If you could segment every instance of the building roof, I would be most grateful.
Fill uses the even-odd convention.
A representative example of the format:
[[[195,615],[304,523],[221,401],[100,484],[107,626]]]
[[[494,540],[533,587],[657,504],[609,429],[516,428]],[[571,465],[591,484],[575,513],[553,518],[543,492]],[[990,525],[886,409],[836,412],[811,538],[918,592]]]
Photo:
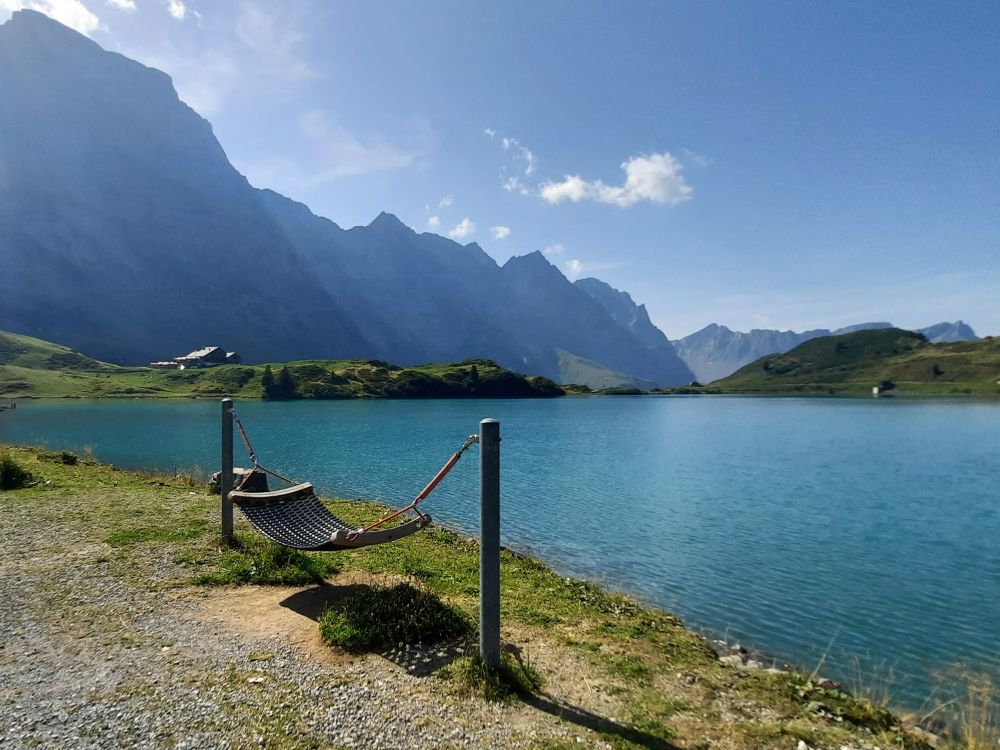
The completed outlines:
[[[220,350],[220,347],[216,346],[209,346],[192,352],[184,356],[185,359],[197,359],[205,357],[214,352]]]

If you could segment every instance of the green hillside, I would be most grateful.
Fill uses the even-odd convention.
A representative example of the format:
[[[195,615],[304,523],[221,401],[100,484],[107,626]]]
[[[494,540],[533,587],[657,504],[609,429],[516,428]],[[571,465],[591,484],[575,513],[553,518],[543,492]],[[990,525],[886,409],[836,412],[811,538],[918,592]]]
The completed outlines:
[[[649,389],[655,386],[655,382],[612,370],[597,362],[592,361],[560,349],[557,353],[560,382],[567,384],[585,385],[589,389],[597,390],[613,388],[628,388]]]
[[[870,394],[873,387],[885,383],[894,386],[887,392],[900,395],[934,395],[955,394],[1000,395],[1000,338],[992,337],[977,341],[931,344],[920,334],[892,328],[861,331],[843,335],[813,339],[786,353],[766,356],[742,368],[732,375],[714,383],[705,391],[729,393],[812,393]]]
[[[546,378],[526,377],[504,369],[489,360],[473,360],[452,364],[436,364],[405,368],[378,361],[342,360],[336,361],[318,360],[250,366],[226,365],[204,369],[158,370],[141,367],[121,367],[97,361],[67,348],[27,336],[0,332],[0,398],[37,397],[101,398],[106,397],[207,397],[263,398],[266,367],[270,369],[275,382],[267,394],[274,399],[312,398],[317,399],[387,398],[539,397],[564,395],[562,389]],[[287,368],[287,378],[282,377],[283,368]]]

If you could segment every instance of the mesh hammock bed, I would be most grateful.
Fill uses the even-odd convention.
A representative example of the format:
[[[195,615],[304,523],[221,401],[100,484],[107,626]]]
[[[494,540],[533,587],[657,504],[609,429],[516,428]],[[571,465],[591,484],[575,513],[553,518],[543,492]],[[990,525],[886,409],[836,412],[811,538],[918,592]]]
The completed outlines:
[[[470,435],[425,487],[408,505],[363,528],[355,528],[333,514],[318,497],[311,483],[297,483],[260,465],[239,417],[233,410],[232,414],[253,465],[244,475],[238,486],[228,493],[228,497],[241,511],[246,518],[262,535],[283,546],[308,551],[331,551],[351,549],[396,541],[425,527],[431,522],[431,517],[418,509],[417,505],[429,495],[473,444],[478,442],[478,435]],[[253,492],[243,489],[257,470],[270,475],[289,485],[282,489],[263,492]],[[412,510],[417,516],[394,526],[384,525],[400,517]]]

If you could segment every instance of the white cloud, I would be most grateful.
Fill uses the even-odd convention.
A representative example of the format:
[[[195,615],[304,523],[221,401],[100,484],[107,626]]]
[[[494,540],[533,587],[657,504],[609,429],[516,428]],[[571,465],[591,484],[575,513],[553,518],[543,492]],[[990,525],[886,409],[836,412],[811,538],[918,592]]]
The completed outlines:
[[[567,175],[563,181],[558,183],[548,182],[540,186],[539,193],[545,200],[551,203],[558,203],[564,200],[569,200],[573,202],[578,202],[588,197],[592,191],[592,184],[585,181],[580,177]]]
[[[494,239],[499,240],[507,238],[511,234],[511,229],[506,226],[498,225],[490,228],[490,232]]]
[[[560,182],[546,182],[539,186],[539,195],[548,202],[554,204],[567,200],[574,202],[589,200],[626,207],[644,200],[665,205],[676,205],[691,198],[692,188],[683,180],[683,167],[668,151],[660,154],[633,157],[620,165],[626,172],[626,182],[620,186],[608,186],[600,180],[586,181],[578,175],[568,175]]]
[[[286,78],[300,79],[314,76],[315,72],[299,53],[305,34],[299,30],[298,22],[307,23],[309,19],[302,19],[299,14],[291,13],[280,10],[270,13],[258,6],[250,3],[243,5],[235,27],[236,38],[263,63],[261,67],[276,68]],[[170,0],[171,4],[181,0]]]
[[[21,9],[28,9],[40,12],[76,31],[88,36],[100,26],[100,19],[80,0],[0,0],[0,13],[5,15]]]
[[[563,265],[567,276],[571,281],[575,281],[583,272],[584,268],[583,263],[578,259],[567,260]]]
[[[439,217],[435,215],[436,216],[430,216],[427,220],[427,225],[430,229],[435,230],[440,229],[441,221]]]
[[[699,153],[686,148],[681,148],[680,151],[686,160],[696,166],[704,168],[712,165],[714,161],[712,158],[704,154]]]
[[[549,257],[563,254],[565,251],[565,247],[562,243],[558,243],[545,247],[542,251],[543,255],[549,256]]]
[[[623,263],[619,261],[603,262],[605,261],[583,261],[579,259],[573,259],[562,262],[566,277],[573,281],[585,274],[594,274],[603,271],[616,269],[621,267]]]
[[[501,145],[505,151],[513,150],[515,159],[522,162],[524,174],[529,175],[536,171],[536,158],[532,151],[522,145],[516,138],[508,137],[501,138]]]
[[[533,152],[522,144],[517,138],[501,135],[499,131],[488,127],[483,131],[492,141],[499,137],[499,143],[506,155],[506,162],[500,169],[501,185],[506,192],[517,192],[523,195],[532,195],[533,191],[527,188],[522,180],[521,175],[530,176],[537,170],[537,160]]]
[[[467,217],[447,233],[454,239],[463,239],[472,235],[476,230],[476,225]]]
[[[438,208],[449,207],[453,204],[454,198],[453,194],[448,194],[439,201]]]
[[[405,145],[393,143],[375,134],[363,138],[345,129],[329,119],[323,112],[314,111],[306,113],[299,118],[298,127],[301,138],[297,139],[298,153],[294,156],[273,156],[252,164],[236,164],[254,183],[293,194],[320,186],[346,177],[420,167],[428,150],[426,135],[418,127],[412,135],[412,143]]]
[[[187,7],[182,0],[168,0],[167,6],[168,13],[175,19],[179,21],[185,20],[187,13]]]
[[[523,185],[517,176],[513,176],[500,183],[505,191],[510,192],[523,188]]]
[[[501,182],[501,185],[506,192],[518,192],[519,194],[527,196],[532,195],[532,191],[516,176],[511,176]]]
[[[246,2],[239,4],[234,21],[227,15],[223,25],[216,25],[211,45],[207,46],[186,35],[167,34],[144,37],[140,46],[137,39],[122,38],[116,51],[170,74],[181,99],[203,116],[210,118],[223,111],[236,99],[251,100],[258,109],[260,100],[290,94],[299,83],[316,77],[314,69],[306,62],[304,44],[311,20],[303,5],[282,6],[280,12],[268,13],[269,6]],[[198,12],[185,4],[185,17],[199,19]],[[165,0],[157,0],[165,10],[170,9]]]
[[[130,12],[137,10],[135,0],[105,0],[106,4],[114,7],[119,10]]]

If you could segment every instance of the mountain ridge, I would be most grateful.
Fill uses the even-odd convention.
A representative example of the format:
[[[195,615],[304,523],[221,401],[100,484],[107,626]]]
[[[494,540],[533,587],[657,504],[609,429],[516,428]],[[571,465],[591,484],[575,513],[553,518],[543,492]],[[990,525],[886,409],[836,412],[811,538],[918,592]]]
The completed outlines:
[[[801,332],[766,329],[753,329],[749,332],[733,331],[725,326],[713,323],[683,338],[671,342],[681,357],[695,373],[698,381],[707,383],[729,376],[744,366],[764,356],[787,352],[811,339],[830,336],[836,336],[860,331],[893,328],[892,324],[887,322],[868,322],[842,327],[832,331],[828,329],[815,329]],[[954,323],[941,323],[915,331],[935,343],[946,341],[970,341],[978,339],[971,327],[961,321]]]
[[[724,393],[813,393],[870,395],[876,386],[888,394],[915,394],[936,395],[961,394],[1000,395],[1000,338],[995,337],[968,341],[932,343],[921,333],[894,328],[882,329],[866,329],[842,335],[813,338],[787,352],[765,356],[745,366],[731,375],[712,384],[708,391]]]
[[[646,346],[537,252],[498,265],[476,244],[461,245],[438,235],[419,233],[384,211],[367,226],[347,229],[274,191],[253,187],[230,163],[208,122],[178,98],[168,75],[109,51],[37,12],[21,10],[0,27],[0,249],[0,259],[11,271],[0,276],[0,327],[59,342],[113,362],[145,363],[208,341],[222,341],[251,361],[353,357],[409,363],[488,357],[507,367],[560,379],[561,351],[599,363],[606,368],[668,386],[685,382],[691,373],[678,358]]]

